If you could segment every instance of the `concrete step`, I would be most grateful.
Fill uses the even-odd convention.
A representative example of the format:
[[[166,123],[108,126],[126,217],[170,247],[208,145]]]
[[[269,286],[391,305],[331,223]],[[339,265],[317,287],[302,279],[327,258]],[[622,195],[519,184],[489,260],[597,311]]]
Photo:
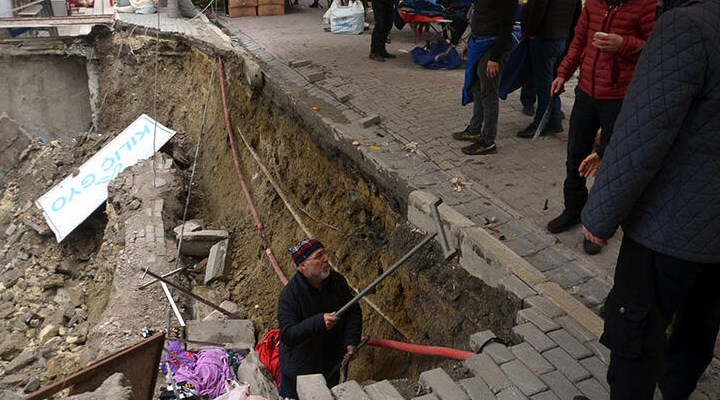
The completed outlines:
[[[371,400],[402,400],[404,399],[395,387],[387,380],[384,380],[367,386],[364,388],[368,395],[370,396]]]

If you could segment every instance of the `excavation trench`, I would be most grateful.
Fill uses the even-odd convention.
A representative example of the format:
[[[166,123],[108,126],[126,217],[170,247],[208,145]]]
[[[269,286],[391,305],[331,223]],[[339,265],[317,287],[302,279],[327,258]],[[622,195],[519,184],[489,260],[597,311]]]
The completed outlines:
[[[175,166],[187,185],[196,145],[201,144],[188,218],[204,219],[213,228],[231,231],[228,269],[223,279],[204,286],[196,282],[193,291],[214,301],[231,300],[242,306],[260,336],[276,326],[276,304],[282,285],[266,258],[266,249],[271,248],[287,278],[296,272],[286,249],[307,235],[287,207],[289,203],[311,234],[326,245],[334,267],[346,277],[352,287],[360,291],[424,238],[424,234],[415,230],[405,219],[404,201],[396,191],[369,177],[345,152],[354,147],[319,134],[308,122],[304,112],[294,109],[279,88],[266,84],[264,89],[252,91],[244,78],[247,64],[240,54],[208,48],[182,38],[145,36],[122,30],[96,36],[88,62],[89,82],[99,82],[88,90],[97,114],[95,132],[112,137],[145,112],[179,133],[161,150],[174,158]],[[503,290],[492,288],[467,273],[455,260],[445,261],[436,242],[425,247],[362,301],[365,336],[422,344],[467,349],[470,334],[488,329],[508,342],[519,301]],[[406,378],[415,379],[420,372],[440,365],[457,378],[469,374],[459,362],[368,346],[350,368],[350,378],[359,381]],[[265,229],[263,237],[259,233],[238,180],[224,119],[216,59],[220,55],[224,60],[229,112],[240,168]],[[110,283],[96,280],[88,296],[102,299],[102,289],[109,289]],[[280,195],[247,147],[247,141],[284,195]],[[56,55],[36,55],[31,55],[51,64]],[[180,224],[181,210],[173,210],[172,223]],[[68,239],[83,237],[87,222]],[[178,190],[177,199],[184,204],[185,190]],[[204,108],[209,95],[204,128],[201,132]],[[182,264],[191,265],[199,260],[182,258]],[[90,222],[103,223],[100,216]]]

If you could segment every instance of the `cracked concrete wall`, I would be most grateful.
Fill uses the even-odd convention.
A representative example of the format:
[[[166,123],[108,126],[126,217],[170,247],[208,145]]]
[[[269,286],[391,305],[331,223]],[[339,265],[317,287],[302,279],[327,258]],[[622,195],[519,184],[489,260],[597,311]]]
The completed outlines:
[[[0,110],[6,113],[30,135],[48,141],[60,138],[68,138],[88,130],[92,121],[92,114],[88,84],[88,72],[85,59],[80,57],[65,57],[49,56],[0,56]],[[0,126],[0,136],[5,134]]]

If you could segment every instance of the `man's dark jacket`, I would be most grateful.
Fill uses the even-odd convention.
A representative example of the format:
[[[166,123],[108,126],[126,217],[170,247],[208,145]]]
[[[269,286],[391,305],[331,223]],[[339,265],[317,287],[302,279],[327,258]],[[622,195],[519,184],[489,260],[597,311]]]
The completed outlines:
[[[572,28],[577,20],[582,5],[579,0],[529,0],[527,4],[523,7],[522,24],[522,29],[524,34],[530,37],[536,37],[540,39],[567,39],[570,35]]]
[[[489,60],[499,62],[505,53],[510,51],[512,46],[512,32],[517,6],[517,0],[474,0],[474,10],[471,19],[471,29],[473,34],[483,36],[497,36],[495,44],[489,50]]]
[[[301,273],[297,272],[280,293],[278,305],[278,320],[281,333],[280,344],[280,367],[282,374],[296,377],[303,374],[328,373],[341,361],[346,351],[346,345],[357,345],[360,341],[362,326],[362,315],[360,306],[356,304],[343,314],[339,323],[330,332],[325,329],[323,314],[337,311],[354,297],[344,277],[335,271],[331,271],[330,276],[323,281],[321,289],[314,288]]]
[[[646,247],[659,253],[693,262],[720,263],[720,0],[687,0],[661,14],[640,58],[616,123],[614,134],[605,153],[602,166],[582,215],[583,223],[596,237],[610,238],[621,223],[626,235]]]

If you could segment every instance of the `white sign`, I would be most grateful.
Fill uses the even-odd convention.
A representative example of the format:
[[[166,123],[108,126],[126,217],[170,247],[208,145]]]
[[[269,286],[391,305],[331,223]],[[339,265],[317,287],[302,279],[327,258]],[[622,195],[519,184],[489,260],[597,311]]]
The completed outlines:
[[[126,168],[132,166],[140,160],[149,158],[153,154],[153,150],[158,150],[176,133],[143,114],[97,153],[81,166],[77,176],[70,175],[37,200],[36,205],[41,208],[48,224],[55,234],[58,242],[61,241],[100,206],[106,201],[108,194],[107,185]],[[155,136],[155,142],[153,147],[153,136]]]

